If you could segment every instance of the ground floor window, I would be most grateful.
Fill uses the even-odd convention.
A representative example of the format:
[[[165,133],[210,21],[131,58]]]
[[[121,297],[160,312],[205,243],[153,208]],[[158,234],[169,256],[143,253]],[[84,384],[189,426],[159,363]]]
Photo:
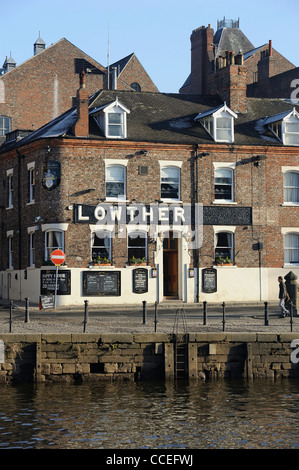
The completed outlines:
[[[97,231],[97,233],[92,233],[92,260],[96,262],[99,258],[104,259],[111,260],[112,256],[111,255],[111,233],[106,231]]]
[[[145,262],[147,259],[147,234],[148,233],[139,231],[140,232],[132,232],[128,234],[128,258],[129,262],[132,260],[137,259],[141,261],[141,260]]]
[[[45,232],[45,260],[47,261],[51,259],[51,253],[56,249],[60,249],[64,252],[64,233],[63,231],[53,230],[49,230]]]
[[[284,262],[287,264],[299,264],[299,233],[287,233],[286,235],[285,233],[284,244]]]
[[[227,258],[233,261],[233,234],[229,232],[217,232],[216,235],[215,257],[215,260],[220,259],[218,258],[225,259]]]

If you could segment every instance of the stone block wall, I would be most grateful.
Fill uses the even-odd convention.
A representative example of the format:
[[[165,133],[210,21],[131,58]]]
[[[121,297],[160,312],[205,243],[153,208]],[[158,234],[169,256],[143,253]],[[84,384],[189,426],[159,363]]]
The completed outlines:
[[[176,379],[175,348],[177,344],[186,344],[187,377],[191,380],[208,380],[241,378],[251,380],[269,378],[273,380],[285,378],[299,378],[299,367],[292,341],[298,337],[298,333],[280,334],[256,333],[192,333],[188,335],[156,334],[45,334],[38,335],[4,334],[0,335],[5,347],[5,362],[0,364],[0,383],[25,382],[68,382],[110,380],[128,380],[132,381],[145,380],[172,380]]]

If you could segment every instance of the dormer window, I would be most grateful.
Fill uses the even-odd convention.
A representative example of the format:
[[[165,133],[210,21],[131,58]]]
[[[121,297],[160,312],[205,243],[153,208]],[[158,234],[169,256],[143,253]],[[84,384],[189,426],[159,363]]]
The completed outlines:
[[[299,146],[299,115],[295,108],[291,112],[287,111],[287,112],[276,115],[266,118],[264,123],[271,131],[284,145],[291,146]]]
[[[199,121],[206,130],[211,136],[215,142],[223,142],[230,143],[234,142],[234,119],[237,118],[237,114],[232,111],[225,103],[224,105],[219,108],[216,108],[200,114],[194,120]]]
[[[104,134],[106,138],[123,139],[127,138],[127,114],[131,112],[123,105],[117,100],[111,103],[100,108],[94,109],[91,113]]]

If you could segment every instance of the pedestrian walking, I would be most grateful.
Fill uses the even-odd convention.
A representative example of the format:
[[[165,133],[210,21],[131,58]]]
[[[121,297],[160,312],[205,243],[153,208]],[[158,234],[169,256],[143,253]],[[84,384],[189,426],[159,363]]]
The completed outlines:
[[[288,316],[290,314],[288,310],[285,307],[285,300],[287,297],[287,292],[285,282],[284,284],[282,276],[281,276],[278,277],[279,287],[279,306],[281,310],[281,314],[280,317],[283,318],[286,316]]]

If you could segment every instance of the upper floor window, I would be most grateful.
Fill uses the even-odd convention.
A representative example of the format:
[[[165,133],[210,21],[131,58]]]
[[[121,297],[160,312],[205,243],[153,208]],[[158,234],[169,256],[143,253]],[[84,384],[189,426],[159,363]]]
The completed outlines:
[[[9,117],[5,116],[0,116],[0,135],[4,135],[11,131],[11,120]]]
[[[167,161],[159,161],[160,166],[161,170],[161,200],[181,200],[181,171],[182,161],[171,161],[165,160]]]
[[[12,169],[7,171],[7,206],[8,208],[12,208],[13,206],[13,171]]]
[[[107,138],[118,138],[123,139],[127,137],[127,114],[131,112],[117,100],[112,103],[103,107],[94,109],[91,113],[94,117],[95,120]]]
[[[136,91],[140,92],[141,90],[141,86],[138,84],[140,83],[134,82],[132,84],[131,82],[131,86],[130,84],[131,88],[132,88]]]
[[[106,166],[106,198],[109,199],[126,200],[126,166],[117,164],[110,164]]]
[[[35,167],[34,163],[30,163],[32,164],[28,164],[27,168],[28,170],[28,201],[29,203],[33,203],[35,200]]]
[[[299,170],[297,171],[287,171],[283,174],[284,186],[284,202],[287,203],[299,204]]]
[[[8,248],[8,269],[13,269],[13,231],[9,231],[11,232],[7,232]]]
[[[284,145],[293,146],[299,146],[299,114],[294,107],[293,111],[288,111],[284,113],[277,115],[271,116],[265,119],[264,125],[268,127],[271,131]]]
[[[202,125],[216,142],[225,142],[230,143],[234,142],[234,119],[237,118],[237,114],[232,111],[225,103],[223,106],[199,114],[195,119],[195,120],[200,122]]]
[[[219,202],[221,201],[228,202],[233,201],[233,177],[234,173],[232,169],[228,168],[215,168],[215,200]]]

